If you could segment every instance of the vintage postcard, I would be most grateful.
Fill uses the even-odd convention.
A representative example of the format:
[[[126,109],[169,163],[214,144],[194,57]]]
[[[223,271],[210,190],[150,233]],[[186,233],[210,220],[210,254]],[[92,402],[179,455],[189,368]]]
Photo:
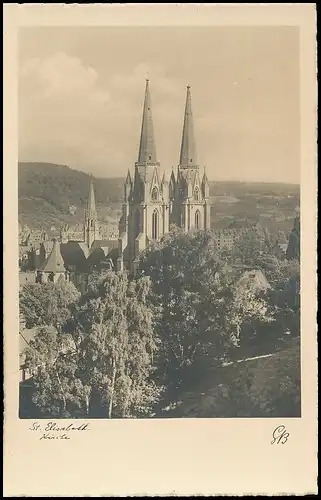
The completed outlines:
[[[316,15],[315,4],[182,4],[46,5],[19,4],[5,6],[4,39],[4,352],[5,425],[4,430],[5,496],[139,496],[296,495],[317,493],[316,204],[317,197],[316,70]]]

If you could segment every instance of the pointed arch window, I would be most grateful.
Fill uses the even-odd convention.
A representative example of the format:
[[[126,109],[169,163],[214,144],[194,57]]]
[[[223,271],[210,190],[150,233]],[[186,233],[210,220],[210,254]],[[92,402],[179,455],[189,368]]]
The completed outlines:
[[[194,191],[194,199],[195,201],[199,201],[200,199],[200,192],[198,187],[196,187]]]
[[[152,215],[152,239],[156,240],[158,237],[158,211],[155,209]]]
[[[158,190],[156,186],[154,186],[152,190],[151,197],[152,201],[158,201]]]
[[[201,215],[199,210],[197,210],[195,214],[195,227],[197,230],[200,229],[201,221]]]

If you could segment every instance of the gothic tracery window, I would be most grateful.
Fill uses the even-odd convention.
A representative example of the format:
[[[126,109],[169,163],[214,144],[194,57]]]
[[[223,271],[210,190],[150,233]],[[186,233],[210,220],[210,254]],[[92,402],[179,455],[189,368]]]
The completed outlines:
[[[156,240],[158,237],[158,211],[155,209],[152,215],[152,239]]]
[[[197,186],[194,191],[194,197],[195,201],[199,201],[200,197],[199,190]]]
[[[195,214],[195,227],[196,229],[200,229],[200,213],[198,209]]]
[[[158,199],[158,190],[156,186],[154,186],[152,190],[152,192],[151,197],[152,201],[157,201]]]

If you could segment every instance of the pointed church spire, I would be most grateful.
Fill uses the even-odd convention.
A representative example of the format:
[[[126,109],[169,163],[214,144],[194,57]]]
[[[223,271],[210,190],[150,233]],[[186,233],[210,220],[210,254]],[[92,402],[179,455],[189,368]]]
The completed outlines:
[[[191,167],[197,167],[196,148],[195,143],[193,123],[192,107],[191,100],[191,95],[190,86],[187,86],[187,92],[185,110],[183,130],[181,147],[180,160],[179,165],[184,168]]]
[[[157,163],[156,154],[156,150],[154,138],[154,132],[151,107],[151,102],[149,86],[149,81],[147,78],[146,80],[145,97],[144,102],[142,123],[141,132],[139,152],[138,159],[138,163],[150,163],[148,162]]]
[[[95,197],[93,183],[93,178],[94,177],[90,176],[90,182],[89,195],[87,203],[87,217],[94,218],[96,218],[96,210]]]

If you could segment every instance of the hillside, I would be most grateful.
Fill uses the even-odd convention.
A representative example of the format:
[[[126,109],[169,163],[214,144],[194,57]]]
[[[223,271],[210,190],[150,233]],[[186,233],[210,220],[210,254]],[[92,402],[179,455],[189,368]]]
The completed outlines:
[[[52,226],[60,227],[65,222],[72,224],[82,222],[89,189],[89,180],[88,175],[65,166],[46,163],[19,163],[18,169],[19,220],[21,224],[26,224],[31,228],[44,228],[48,229]],[[123,179],[118,178],[110,179],[94,179],[94,183],[98,213],[101,220],[118,220],[123,192]]]
[[[286,348],[273,354],[245,360],[229,364],[213,372],[209,372],[207,378],[197,387],[188,392],[182,393],[179,399],[171,408],[167,408],[157,417],[168,418],[178,418],[182,417],[197,418],[206,418],[211,417],[218,418],[255,417],[299,417],[301,413],[300,392],[300,344],[299,339],[293,339]]]
[[[46,163],[19,163],[19,220],[21,224],[26,224],[31,228],[44,228],[48,230],[52,226],[60,227],[65,221],[71,225],[81,222],[88,194],[88,175],[84,173],[65,166]],[[213,227],[222,228],[227,227],[233,222],[238,221],[242,224],[246,221],[260,222],[266,227],[273,231],[278,230],[287,234],[292,230],[295,208],[300,202],[298,185],[233,182],[210,182],[211,210],[211,222]],[[123,178],[100,178],[94,180],[98,213],[100,219],[116,224],[120,216],[121,204],[123,200]]]

